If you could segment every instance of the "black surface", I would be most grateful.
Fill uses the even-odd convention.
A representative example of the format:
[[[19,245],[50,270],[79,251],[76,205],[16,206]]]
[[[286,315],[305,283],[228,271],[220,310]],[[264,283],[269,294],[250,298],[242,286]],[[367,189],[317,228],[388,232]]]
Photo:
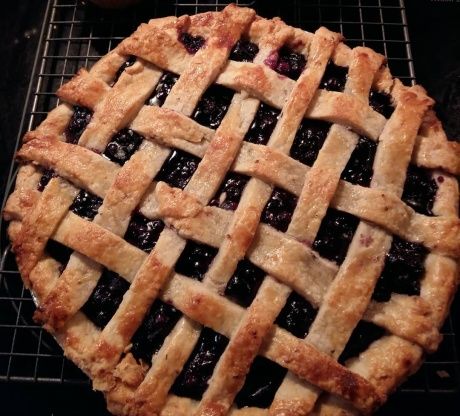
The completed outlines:
[[[415,70],[418,82],[425,86],[431,96],[438,100],[437,111],[444,122],[450,137],[460,137],[460,21],[460,2],[453,0],[413,0],[406,2],[408,20]],[[22,114],[43,16],[46,8],[46,0],[24,0],[11,2],[4,6],[0,15],[2,74],[0,82],[0,194],[2,194]],[[5,415],[67,416],[87,414],[96,415],[107,415],[102,395],[93,393],[87,384],[75,385],[16,383],[0,383],[0,414]],[[414,414],[421,416],[439,413],[447,416],[458,414],[460,396],[451,394],[396,393],[392,396],[379,414],[383,415]],[[460,313],[457,300],[452,311],[453,316]],[[457,322],[454,332],[460,333]],[[260,9],[268,8],[267,1]]]

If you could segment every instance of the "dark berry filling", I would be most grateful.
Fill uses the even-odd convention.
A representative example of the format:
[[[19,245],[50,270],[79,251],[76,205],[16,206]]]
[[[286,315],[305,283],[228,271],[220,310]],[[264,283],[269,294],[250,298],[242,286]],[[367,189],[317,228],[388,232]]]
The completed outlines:
[[[268,141],[274,129],[280,115],[280,111],[267,105],[268,104],[261,103],[255,116],[254,120],[251,125],[246,135],[244,140],[256,144],[266,144]]]
[[[210,206],[217,206],[224,209],[232,210],[236,209],[241,198],[242,193],[249,179],[247,176],[235,173],[229,173],[220,187],[215,196],[210,202]]]
[[[286,374],[287,370],[274,362],[258,355],[253,362],[242,388],[235,399],[238,409],[246,406],[250,407],[268,408],[272,402],[274,397]]]
[[[193,36],[190,34],[185,32],[181,32],[179,36],[179,41],[183,44],[189,54],[194,54],[204,45],[205,41],[204,37],[198,36]]]
[[[382,302],[388,301],[393,292],[402,294],[413,295],[420,295],[420,280],[424,273],[424,263],[428,250],[420,244],[413,243],[403,240],[398,237],[394,236],[390,251],[386,257],[384,268],[374,290],[373,299]]]
[[[348,68],[336,65],[330,60],[328,64],[327,64],[325,72],[320,83],[320,88],[331,91],[343,92],[347,78]]]
[[[359,356],[359,354],[368,349],[369,345],[379,339],[385,334],[385,330],[379,327],[372,323],[369,323],[365,321],[360,321],[352,333],[344,350],[339,358],[339,362],[343,364],[347,360],[351,358]]]
[[[293,144],[290,151],[290,156],[295,159],[309,166],[312,166],[318,155],[320,150],[323,145],[332,124],[323,121],[315,120],[310,120],[304,119],[301,124],[299,129],[296,134]]]
[[[347,253],[349,245],[359,223],[359,219],[347,213],[329,208],[322,222],[315,240],[313,244],[313,248],[318,251],[321,256],[326,258],[339,264],[343,262]]]
[[[278,316],[276,322],[279,326],[287,330],[297,337],[301,338],[305,338],[311,325],[316,317],[317,311],[308,301],[295,292],[292,292],[288,298],[284,307]]]
[[[73,144],[77,144],[80,137],[83,132],[89,123],[91,119],[92,115],[92,111],[84,107],[74,106],[74,112],[71,118],[69,123],[64,132],[67,142]]]
[[[377,143],[361,136],[358,141],[357,145],[353,151],[349,160],[341,175],[341,179],[345,180],[351,183],[368,187],[371,181],[373,174],[373,164],[377,147]]]
[[[276,188],[273,191],[271,196],[265,207],[260,220],[270,225],[280,231],[285,232],[287,229],[290,222],[297,203],[297,197],[294,195],[284,190]]]
[[[105,268],[95,288],[87,301],[80,310],[97,326],[101,328],[104,328],[113,316],[121,303],[123,298],[123,296],[129,287],[129,283],[122,278],[117,274],[106,269]]]
[[[164,227],[164,223],[160,220],[151,220],[139,213],[135,213],[132,217],[124,237],[126,241],[143,250],[149,252],[154,248],[159,237]]]
[[[172,151],[169,157],[165,162],[156,177],[156,181],[163,181],[169,184],[170,186],[184,189],[198,166],[200,159],[188,153],[176,149]]]
[[[418,167],[414,165],[410,165],[408,169],[402,199],[405,202],[416,211],[422,214],[432,216],[433,214],[432,210],[435,198],[438,188],[436,182],[432,177],[429,171]]]
[[[294,52],[286,47],[282,47],[280,50],[272,54],[265,62],[267,65],[280,74],[288,77],[292,79],[297,80],[304,69],[306,64],[306,59],[302,54]]]
[[[193,119],[202,125],[209,127],[213,129],[217,129],[221,122],[227,111],[234,93],[231,90],[219,85],[212,85],[205,92],[198,103],[193,115]]]
[[[235,61],[246,62],[252,62],[259,51],[259,49],[257,45],[247,40],[239,40],[235,45],[232,50],[230,55],[230,59]]]
[[[127,68],[133,65],[136,61],[136,57],[134,56],[129,56],[129,57],[120,67],[117,71],[115,75],[115,77],[113,83],[114,84],[116,83],[121,75],[125,70]]]
[[[193,399],[200,400],[208,386],[208,382],[219,359],[228,344],[228,339],[208,328],[203,328],[202,332],[192,353],[171,389],[172,393],[184,397],[189,397]]]
[[[151,105],[162,106],[164,103],[172,88],[177,81],[178,80],[178,76],[170,72],[165,72],[161,77],[155,89],[152,94],[146,102],[147,105]]]
[[[391,96],[387,94],[371,90],[369,97],[369,103],[372,108],[387,118],[390,118],[394,110],[394,106],[392,105]]]
[[[130,351],[136,359],[142,360],[146,363],[150,364],[153,355],[159,351],[166,337],[172,330],[182,314],[172,306],[165,303],[157,299],[151,307],[139,328],[138,328],[131,341],[132,347]]]
[[[238,263],[236,271],[229,281],[225,290],[225,295],[231,298],[241,305],[247,307],[251,304],[256,295],[265,275],[265,272],[244,258]]]
[[[80,216],[89,220],[92,220],[96,216],[97,212],[103,201],[102,199],[86,191],[81,190],[75,199],[70,207],[71,211]]]
[[[53,177],[57,177],[58,176],[53,169],[43,169],[43,174],[39,181],[37,188],[38,191],[42,192],[46,186],[50,181]]]
[[[73,250],[62,244],[56,241],[50,239],[47,243],[45,249],[46,253],[54,259],[56,260],[64,266],[67,265]]]
[[[204,275],[207,271],[212,261],[217,253],[217,249],[204,244],[200,244],[189,240],[186,245],[177,262],[175,268],[176,272],[201,281]]]
[[[109,159],[114,162],[122,165],[136,152],[140,145],[143,139],[143,137],[130,129],[123,129],[114,135],[104,151],[104,155]]]

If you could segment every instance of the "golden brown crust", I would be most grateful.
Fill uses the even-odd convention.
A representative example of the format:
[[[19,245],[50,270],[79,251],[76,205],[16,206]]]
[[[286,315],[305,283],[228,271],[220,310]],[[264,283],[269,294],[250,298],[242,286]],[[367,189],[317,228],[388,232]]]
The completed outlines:
[[[290,27],[278,19],[266,20],[256,16],[254,11],[230,5],[221,12],[151,20],[99,61],[88,73],[85,69],[57,92],[65,102],[90,108],[94,113],[77,146],[65,142],[65,131],[73,111],[67,103],[57,107],[37,129],[27,134],[18,155],[22,163],[15,190],[7,202],[4,213],[22,277],[38,297],[39,309],[36,315],[54,334],[67,355],[91,377],[95,388],[104,392],[110,410],[119,415],[185,415],[195,414],[266,415],[302,415],[312,411],[321,391],[325,391],[314,411],[321,414],[369,413],[385,400],[386,395],[419,366],[424,351],[434,351],[440,340],[439,331],[457,287],[460,244],[457,180],[451,175],[460,173],[460,147],[446,138],[439,122],[429,108],[433,103],[421,87],[405,87],[391,76],[382,56],[365,47],[351,49],[341,43],[342,37],[321,27],[313,34]],[[391,241],[391,234],[422,244],[431,251],[426,260],[420,296],[393,295],[388,303],[369,302]],[[215,369],[201,403],[170,394],[170,388],[191,353],[200,334],[200,325],[207,326],[231,339]],[[173,305],[184,314],[150,363],[138,362],[129,351],[131,339],[154,300],[158,298]],[[269,409],[231,407],[256,355],[261,354],[290,370]],[[344,262],[340,267],[319,257],[310,247],[328,207],[340,209],[362,219]],[[78,311],[97,284],[103,265],[131,283],[117,312],[102,331]],[[409,162],[431,169],[438,185],[432,218],[417,213],[400,199]],[[298,339],[273,324],[292,288],[320,309],[306,341]],[[246,257],[268,274],[251,306],[245,310],[222,295],[240,260]],[[305,117],[334,123],[313,166],[308,167],[288,156],[298,127]],[[217,131],[201,126],[189,118],[202,94],[214,82],[237,91]],[[365,188],[339,179],[358,138],[359,133],[378,143],[371,188]],[[202,283],[174,273],[174,266],[188,238],[220,248]],[[152,181],[168,156],[170,147],[180,148],[202,159],[184,191]],[[275,184],[300,197],[287,233],[281,233],[259,221]],[[123,240],[132,212],[138,209],[150,219],[161,219],[167,224],[150,255]],[[384,328],[388,334],[372,344],[369,349],[342,366],[335,361],[360,318]],[[138,150],[122,167],[100,156],[114,133],[127,126],[146,138]],[[229,170],[251,176],[234,213],[208,205]],[[243,141],[261,101],[283,111],[266,147]],[[281,76],[266,65],[284,44],[307,57],[307,66],[297,81]],[[92,223],[67,211],[78,190],[74,185],[105,199]],[[317,89],[329,60],[349,68],[344,93]],[[143,106],[165,69],[181,75],[162,107]],[[233,44],[243,36],[258,44],[259,51],[252,64],[227,60]],[[369,106],[370,88],[390,94],[396,110],[388,120]],[[43,251],[49,238],[75,250],[60,277],[60,265]],[[177,38],[181,31],[205,37],[205,45],[195,54],[190,54]],[[54,170],[60,177],[53,178],[42,193],[37,190],[41,167]],[[138,58],[115,82],[117,71],[130,54]]]

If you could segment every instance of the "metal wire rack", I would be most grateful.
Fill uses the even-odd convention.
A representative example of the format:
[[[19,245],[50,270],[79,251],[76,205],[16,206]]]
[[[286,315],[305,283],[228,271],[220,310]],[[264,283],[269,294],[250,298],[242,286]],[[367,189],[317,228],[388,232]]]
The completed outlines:
[[[59,102],[53,93],[81,67],[89,67],[135,29],[142,22],[152,17],[176,14],[193,14],[209,10],[219,10],[230,2],[222,0],[169,1],[161,0],[145,1],[127,10],[119,11],[102,10],[86,2],[75,0],[49,0],[44,21],[20,131],[17,142],[25,131],[36,127]],[[350,46],[366,45],[386,55],[393,74],[409,85],[415,81],[414,69],[403,0],[332,0],[320,1],[286,0],[282,2],[242,1],[236,3],[254,6],[262,16],[280,15],[287,23],[312,31],[322,24],[344,34]],[[6,224],[0,219],[0,245],[0,381],[39,383],[80,384],[90,383],[85,375],[73,364],[64,358],[61,350],[53,338],[33,322],[32,315],[35,308],[30,294],[23,286],[6,238]],[[444,340],[438,352],[429,357],[419,372],[408,380],[400,390],[403,399],[411,400],[411,394],[454,395],[460,392],[460,364],[457,350],[460,340],[455,334],[456,322],[450,317],[443,328]],[[12,164],[5,195],[9,194],[14,182],[16,166]]]

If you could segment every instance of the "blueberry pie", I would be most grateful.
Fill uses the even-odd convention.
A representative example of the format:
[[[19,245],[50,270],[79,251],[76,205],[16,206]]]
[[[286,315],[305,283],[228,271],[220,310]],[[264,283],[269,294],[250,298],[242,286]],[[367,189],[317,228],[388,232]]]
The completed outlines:
[[[230,5],[220,12],[155,19],[144,25],[88,70],[83,69],[56,92],[62,102],[36,130],[27,133],[17,156],[21,163],[15,189],[3,211],[23,281],[37,299],[36,319],[57,338],[65,353],[92,379],[94,388],[104,393],[110,411],[118,415],[342,415],[371,413],[386,400],[387,395],[419,367],[425,354],[435,351],[441,340],[440,330],[457,286],[460,245],[459,198],[460,144],[448,140],[431,108],[433,102],[419,86],[406,87],[391,75],[382,56],[365,47],[348,48],[340,35],[321,27],[313,34],[289,26],[277,18],[269,20],[257,16],[253,10]]]

